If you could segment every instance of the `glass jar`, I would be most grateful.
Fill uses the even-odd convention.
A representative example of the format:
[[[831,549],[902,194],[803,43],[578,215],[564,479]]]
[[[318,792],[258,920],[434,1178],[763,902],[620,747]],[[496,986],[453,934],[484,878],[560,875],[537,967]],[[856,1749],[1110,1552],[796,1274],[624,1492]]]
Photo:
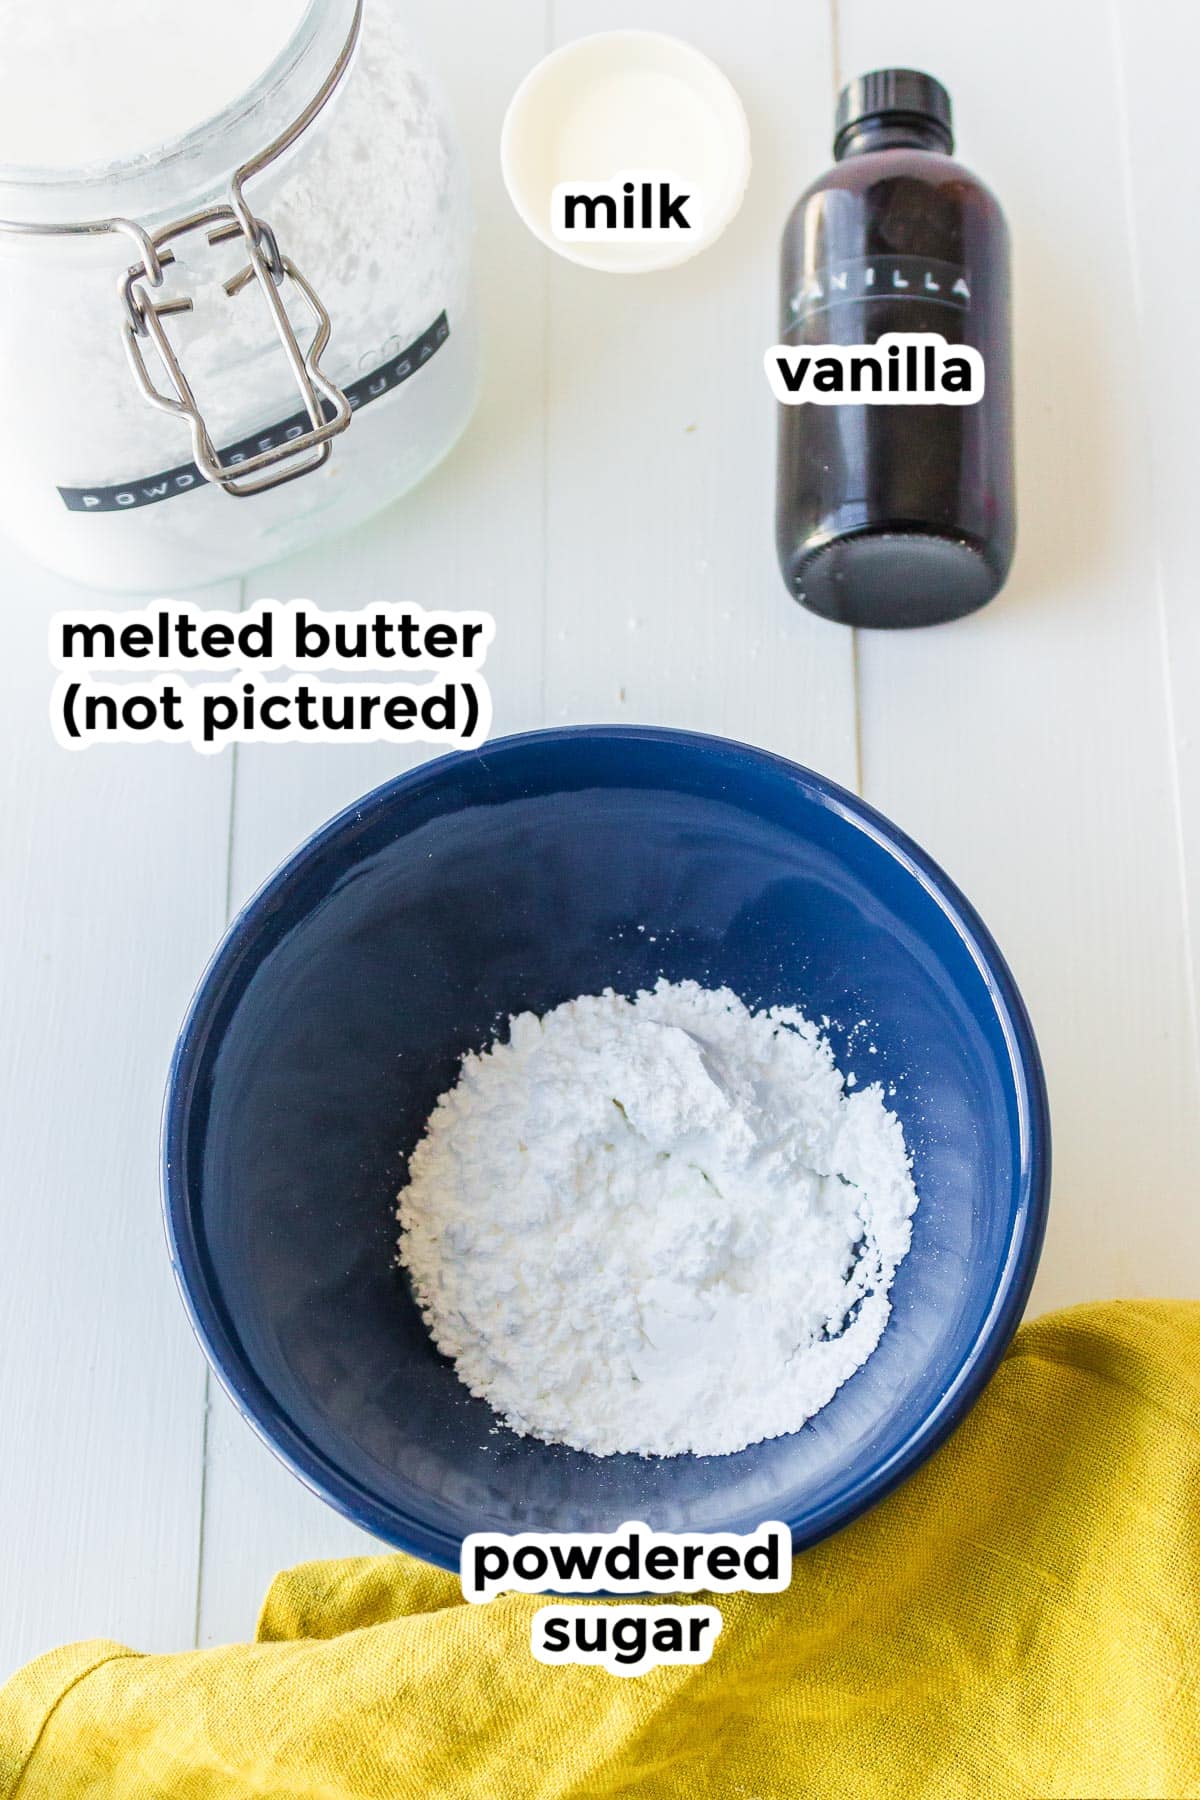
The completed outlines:
[[[417,483],[444,456],[467,423],[477,391],[477,345],[470,290],[470,209],[464,165],[441,96],[415,57],[386,0],[311,0],[298,28],[264,76],[221,114],[162,149],[101,168],[73,171],[0,168],[0,346],[0,526],[36,559],[75,580],[120,591],[167,593],[242,572],[359,522]],[[107,222],[116,229],[64,232],[85,222]],[[265,149],[290,135],[292,140],[263,166]]]

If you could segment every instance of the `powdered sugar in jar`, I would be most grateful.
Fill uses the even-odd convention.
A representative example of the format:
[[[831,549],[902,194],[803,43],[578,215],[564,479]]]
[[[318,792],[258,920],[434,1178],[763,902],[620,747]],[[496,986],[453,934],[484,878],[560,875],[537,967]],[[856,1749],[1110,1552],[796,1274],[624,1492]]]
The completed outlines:
[[[167,22],[150,0],[128,0],[113,14],[87,0],[0,0],[9,74],[0,79],[0,371],[6,402],[0,425],[0,525],[36,559],[79,581],[125,590],[169,592],[247,570],[356,523],[414,485],[453,446],[475,403],[477,354],[470,286],[470,209],[463,163],[441,98],[412,51],[388,0],[257,0],[248,24],[243,0],[215,0]]]

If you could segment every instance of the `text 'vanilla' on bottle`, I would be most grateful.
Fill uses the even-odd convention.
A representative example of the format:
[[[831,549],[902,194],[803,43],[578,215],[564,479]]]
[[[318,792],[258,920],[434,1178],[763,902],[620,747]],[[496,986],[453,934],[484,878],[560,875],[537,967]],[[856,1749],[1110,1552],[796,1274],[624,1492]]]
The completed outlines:
[[[866,75],[846,86],[838,104],[833,167],[801,196],[785,230],[782,261],[782,342],[789,346],[872,345],[889,333],[932,333],[981,353],[985,375],[984,397],[973,404],[812,404],[781,406],[777,531],[781,566],[790,592],[813,612],[844,624],[869,627],[923,626],[956,619],[982,606],[998,592],[1009,572],[1015,541],[1008,238],[1000,206],[985,186],[954,160],[950,97],[936,80],[917,71],[890,69]]]

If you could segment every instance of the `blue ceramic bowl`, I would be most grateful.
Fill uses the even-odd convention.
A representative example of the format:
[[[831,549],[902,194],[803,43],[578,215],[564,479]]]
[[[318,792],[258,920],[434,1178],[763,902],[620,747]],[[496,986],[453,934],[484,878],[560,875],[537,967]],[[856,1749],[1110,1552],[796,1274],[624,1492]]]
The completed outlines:
[[[233,1400],[274,1450],[316,1492],[375,1535],[450,1568],[470,1530],[604,1530],[636,1517],[659,1529],[751,1531],[767,1518],[788,1521],[799,1549],[846,1523],[909,1474],[962,1418],[1000,1357],[1027,1299],[1046,1219],[1050,1140],[1043,1077],[1028,1018],[998,949],[967,902],[917,848],[857,799],[807,771],[740,745],[675,732],[599,728],[540,732],[434,762],[379,789],[323,828],[274,876],[233,925],[202,982],[176,1048],[166,1105],[163,1176],[172,1259],[197,1333]],[[894,1084],[921,1198],[911,1251],[894,1282],[894,1313],[876,1353],[802,1432],[722,1458],[601,1458],[511,1434],[434,1349],[393,1257],[402,1164],[465,1051],[486,1045],[505,1016],[611,987],[630,994],[663,976],[729,986],[754,1006],[788,1002],[829,1018],[841,1067]]]

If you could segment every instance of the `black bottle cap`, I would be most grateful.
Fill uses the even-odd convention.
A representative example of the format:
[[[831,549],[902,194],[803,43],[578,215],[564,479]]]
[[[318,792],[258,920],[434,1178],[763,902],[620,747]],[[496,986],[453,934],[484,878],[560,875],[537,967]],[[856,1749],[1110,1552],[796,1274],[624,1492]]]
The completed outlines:
[[[839,157],[848,135],[867,121],[918,124],[941,140],[948,153],[953,151],[952,108],[949,93],[934,77],[920,71],[894,68],[874,71],[856,78],[844,87],[838,101],[835,122],[834,154]]]

